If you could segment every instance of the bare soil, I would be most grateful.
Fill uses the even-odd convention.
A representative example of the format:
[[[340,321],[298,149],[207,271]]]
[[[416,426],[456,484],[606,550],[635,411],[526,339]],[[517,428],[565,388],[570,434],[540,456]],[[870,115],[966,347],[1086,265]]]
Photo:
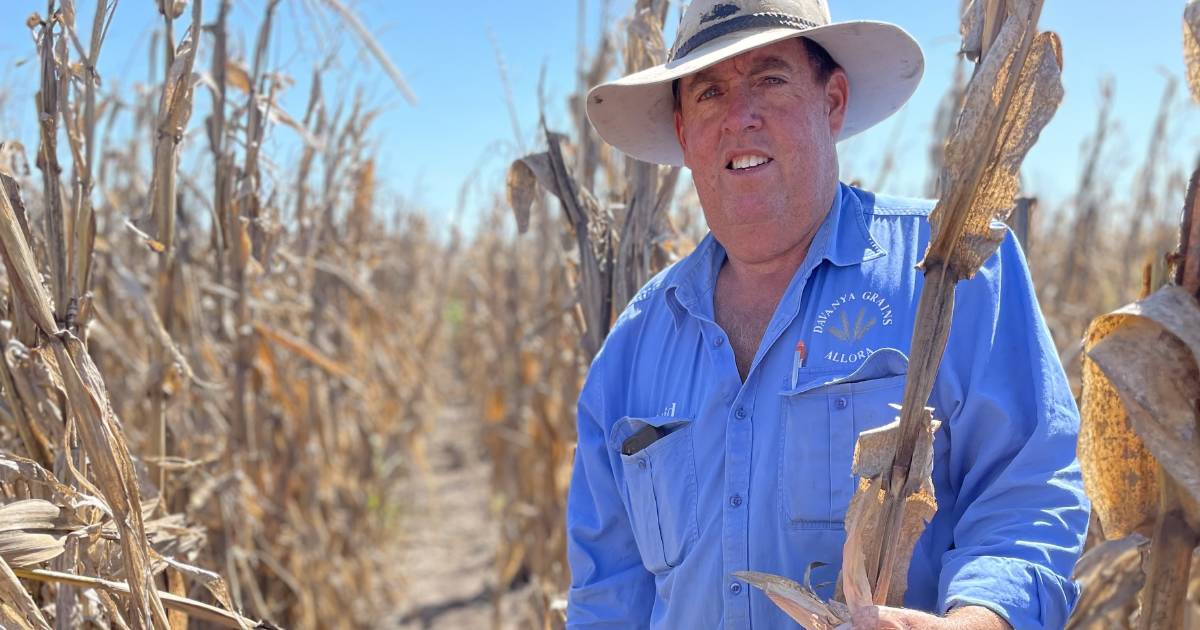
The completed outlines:
[[[504,629],[533,627],[529,606],[529,586],[523,585],[504,593],[496,593],[495,558],[499,535],[489,508],[491,467],[479,437],[480,421],[462,409],[440,416],[428,432],[429,441],[426,447],[428,469],[420,472],[402,488],[409,507],[399,528],[408,538],[401,542],[399,563],[406,583],[405,593],[393,622],[386,626],[404,630],[451,629]]]

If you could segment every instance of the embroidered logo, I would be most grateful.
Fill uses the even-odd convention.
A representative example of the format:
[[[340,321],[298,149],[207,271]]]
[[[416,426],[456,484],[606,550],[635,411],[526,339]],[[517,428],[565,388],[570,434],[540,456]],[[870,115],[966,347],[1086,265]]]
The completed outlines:
[[[848,340],[857,341],[861,340],[868,330],[876,324],[877,319],[873,317],[864,321],[867,311],[866,306],[859,309],[855,319],[853,330],[851,330],[849,320],[844,309],[840,312],[841,328],[832,327],[827,331],[841,341],[846,341]]]
[[[861,291],[842,294],[817,314],[812,331],[814,335],[829,333],[842,348],[825,352],[824,359],[837,363],[857,363],[874,352],[874,348],[866,347],[856,348],[857,342],[861,342],[875,326],[887,327],[893,324],[893,308],[886,298],[874,291]]]

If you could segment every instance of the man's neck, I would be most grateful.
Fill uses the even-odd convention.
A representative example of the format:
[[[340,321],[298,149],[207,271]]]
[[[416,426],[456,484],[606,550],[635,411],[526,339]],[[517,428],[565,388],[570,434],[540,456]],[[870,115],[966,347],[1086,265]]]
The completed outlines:
[[[759,261],[746,261],[727,254],[727,258],[718,275],[714,303],[716,321],[728,335],[739,374],[742,380],[746,379],[764,332],[790,282],[806,257],[812,238],[810,234],[797,246],[782,255]]]
[[[718,283],[725,282],[734,293],[760,303],[765,302],[775,305],[786,290],[796,272],[806,258],[814,236],[821,222],[816,222],[808,232],[793,248],[764,260],[744,260],[726,251],[727,259],[718,277]]]

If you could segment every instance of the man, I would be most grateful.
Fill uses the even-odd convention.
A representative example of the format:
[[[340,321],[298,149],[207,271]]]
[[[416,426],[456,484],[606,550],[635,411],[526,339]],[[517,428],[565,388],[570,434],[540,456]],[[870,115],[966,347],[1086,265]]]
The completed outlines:
[[[825,0],[695,0],[683,16],[670,62],[593,89],[587,114],[604,140],[644,161],[688,165],[711,233],[693,253],[649,282],[622,313],[591,368],[579,400],[577,449],[568,505],[568,550],[572,573],[567,619],[570,628],[775,628],[796,626],[764,596],[731,576],[736,571],[753,570],[801,578],[813,562],[812,582],[828,598],[839,569],[846,508],[856,486],[849,467],[857,434],[890,421],[900,400],[922,276],[915,267],[928,243],[930,203],[884,197],[839,184],[836,142],[896,112],[915,88],[924,65],[918,45],[898,27],[874,22],[830,23]],[[1063,627],[1079,592],[1069,576],[1082,546],[1089,512],[1074,454],[1079,416],[1036,302],[1023,256],[1011,235],[974,278],[958,285],[952,333],[929,403],[943,424],[935,438],[934,483],[939,510],[915,546],[904,609],[866,608],[853,619],[853,628],[1024,630]]]

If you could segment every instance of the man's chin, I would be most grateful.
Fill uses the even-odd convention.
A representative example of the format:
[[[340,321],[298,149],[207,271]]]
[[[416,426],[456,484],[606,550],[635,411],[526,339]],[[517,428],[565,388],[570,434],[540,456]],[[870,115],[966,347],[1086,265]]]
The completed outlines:
[[[724,204],[723,223],[731,229],[763,228],[780,222],[781,211],[773,207],[778,201],[764,197],[740,197],[736,203]]]

